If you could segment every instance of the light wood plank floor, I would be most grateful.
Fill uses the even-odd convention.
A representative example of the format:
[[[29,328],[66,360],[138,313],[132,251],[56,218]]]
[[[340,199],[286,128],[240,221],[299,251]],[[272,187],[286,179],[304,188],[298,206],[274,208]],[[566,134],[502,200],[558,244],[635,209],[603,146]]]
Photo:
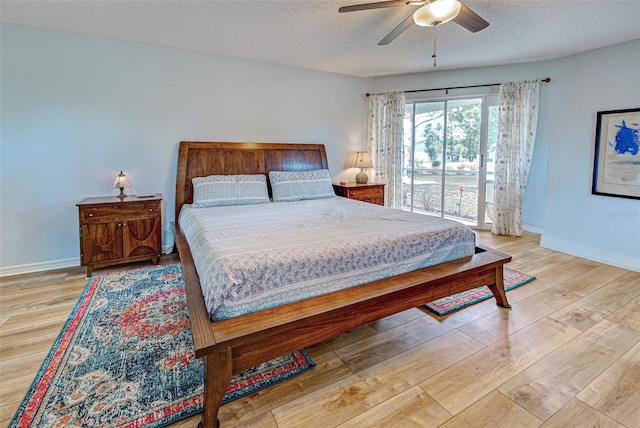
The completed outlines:
[[[512,310],[497,308],[493,298],[440,319],[416,308],[381,320],[306,349],[317,364],[315,369],[281,384],[223,406],[220,412],[221,426],[260,427],[510,427],[640,427],[640,274],[542,248],[539,235],[528,233],[519,238],[494,236],[486,232],[478,232],[479,242],[514,256],[508,267],[537,276],[537,280],[507,293]],[[82,267],[2,279],[0,291],[0,425],[6,427],[87,282]],[[195,427],[199,418],[195,417],[173,424],[177,427]],[[162,258],[163,263],[176,261],[174,255]]]

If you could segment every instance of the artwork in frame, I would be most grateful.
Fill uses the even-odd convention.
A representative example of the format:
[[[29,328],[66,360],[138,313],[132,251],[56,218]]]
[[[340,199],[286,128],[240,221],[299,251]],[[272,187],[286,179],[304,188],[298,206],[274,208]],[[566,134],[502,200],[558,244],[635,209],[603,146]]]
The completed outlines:
[[[592,190],[592,194],[629,198],[640,199],[640,108],[622,110],[602,111],[597,113]]]

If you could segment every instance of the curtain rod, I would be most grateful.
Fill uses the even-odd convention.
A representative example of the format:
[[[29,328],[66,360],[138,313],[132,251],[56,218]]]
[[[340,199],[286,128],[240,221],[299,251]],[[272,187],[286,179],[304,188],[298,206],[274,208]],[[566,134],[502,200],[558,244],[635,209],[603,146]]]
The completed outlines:
[[[492,84],[473,85],[467,86],[458,86],[454,87],[436,88],[426,89],[412,90],[404,91],[405,93],[424,92],[431,91],[446,90],[448,95],[448,91],[452,89],[461,89],[470,88],[483,87],[500,86],[502,83],[494,83]],[[548,83],[552,80],[548,77],[539,81],[543,82]],[[369,93],[365,93],[366,97],[374,94]]]

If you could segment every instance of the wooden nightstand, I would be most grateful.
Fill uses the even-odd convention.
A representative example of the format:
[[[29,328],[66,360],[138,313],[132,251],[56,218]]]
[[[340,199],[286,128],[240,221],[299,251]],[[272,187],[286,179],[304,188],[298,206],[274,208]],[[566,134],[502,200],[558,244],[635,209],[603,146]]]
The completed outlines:
[[[345,184],[332,184],[337,195],[348,198],[379,205],[384,205],[384,184],[370,183],[364,184],[349,183]]]
[[[94,268],[97,268],[143,260],[150,260],[157,265],[161,250],[161,210],[162,194],[157,194],[147,197],[131,195],[121,200],[117,197],[101,197],[87,198],[77,203],[79,220],[81,265],[86,266],[87,276],[90,276]]]

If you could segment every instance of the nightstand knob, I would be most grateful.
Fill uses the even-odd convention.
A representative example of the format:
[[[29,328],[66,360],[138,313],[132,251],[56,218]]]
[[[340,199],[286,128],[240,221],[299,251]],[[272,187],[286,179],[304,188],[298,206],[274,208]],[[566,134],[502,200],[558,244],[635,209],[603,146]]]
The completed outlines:
[[[89,213],[88,216],[88,217],[92,217],[95,215],[93,213]]]
[[[149,212],[153,212],[153,211],[152,207],[150,210],[149,208]]]

